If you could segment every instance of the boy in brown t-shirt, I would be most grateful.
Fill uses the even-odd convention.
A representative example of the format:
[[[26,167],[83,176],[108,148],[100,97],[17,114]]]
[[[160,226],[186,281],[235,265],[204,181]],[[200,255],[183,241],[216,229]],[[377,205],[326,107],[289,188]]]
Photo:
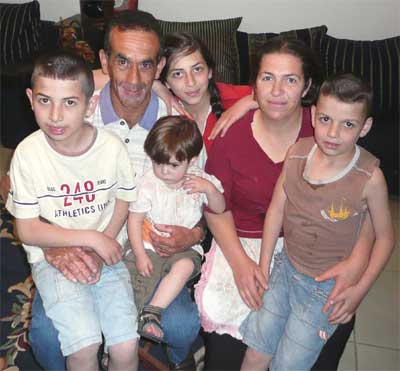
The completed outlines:
[[[357,286],[355,302],[359,304],[384,267],[394,246],[394,236],[388,201],[387,186],[378,161],[373,155],[356,145],[358,138],[366,136],[373,122],[369,114],[373,94],[367,83],[350,74],[340,74],[327,79],[321,87],[317,105],[312,108],[312,119],[315,137],[303,139],[291,147],[287,155],[282,173],[275,187],[273,198],[265,219],[260,265],[267,278],[268,288],[264,295],[262,308],[249,314],[241,327],[242,339],[249,347],[242,365],[242,370],[279,370],[310,369],[326,341],[337,327],[328,320],[330,312],[323,311],[324,305],[335,283],[333,279],[318,283],[314,278],[326,270],[349,256],[355,244],[367,211],[371,217],[376,236],[369,266]],[[269,269],[274,247],[283,224],[285,246],[280,258],[275,257],[275,264],[270,277]]]

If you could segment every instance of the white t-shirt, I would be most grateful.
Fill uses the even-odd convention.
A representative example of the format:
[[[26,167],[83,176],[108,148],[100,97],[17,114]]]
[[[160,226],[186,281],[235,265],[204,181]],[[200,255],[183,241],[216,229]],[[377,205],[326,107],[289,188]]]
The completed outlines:
[[[129,210],[132,212],[146,213],[146,217],[152,224],[162,224],[182,226],[188,228],[193,228],[201,218],[203,213],[203,205],[208,203],[207,197],[205,193],[197,193],[189,194],[183,188],[175,189],[168,187],[165,183],[155,176],[153,170],[149,169],[137,182],[137,200],[131,203]],[[213,183],[220,192],[224,192],[222,186],[219,180],[215,177],[208,174],[196,166],[192,166],[188,169],[188,173],[202,177]],[[203,251],[201,245],[196,245],[191,247],[203,255]],[[145,248],[154,250],[150,243],[144,241]]]
[[[55,151],[48,143],[43,132],[39,130],[30,135],[19,144],[13,157],[10,170],[11,191],[6,205],[11,214],[19,219],[42,217],[52,224],[71,229],[91,229],[103,231],[109,223],[113,213],[116,198],[129,202],[136,200],[136,192],[133,171],[126,147],[116,135],[103,130],[97,130],[97,137],[88,151],[78,156],[65,156]],[[35,263],[44,259],[43,251],[38,247],[24,245],[30,263]],[[126,243],[127,237],[126,231],[122,230],[116,239],[122,244]]]

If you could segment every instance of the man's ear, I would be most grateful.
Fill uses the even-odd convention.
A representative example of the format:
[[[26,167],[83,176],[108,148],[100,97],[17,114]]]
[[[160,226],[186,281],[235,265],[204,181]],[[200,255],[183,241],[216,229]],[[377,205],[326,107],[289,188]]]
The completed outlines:
[[[32,89],[28,88],[26,90],[26,94],[30,102],[31,108],[33,111],[33,94]]]
[[[97,104],[99,100],[99,95],[94,95],[89,99],[85,115],[85,117],[91,117],[94,112],[96,108]]]
[[[317,106],[313,105],[311,107],[311,117],[312,121],[311,122],[314,129],[315,127],[316,111],[316,107]]]
[[[166,63],[166,59],[165,57],[161,57],[160,61],[158,62],[157,67],[155,78],[156,79],[158,79]]]
[[[305,97],[309,90],[312,84],[312,80],[310,77],[306,84],[301,96],[302,98]]]
[[[361,138],[367,135],[371,128],[373,123],[373,119],[372,117],[368,117],[365,121],[364,125],[360,133],[360,136]]]
[[[104,74],[108,75],[108,58],[104,49],[100,49],[99,52],[99,58],[101,63],[101,67]]]

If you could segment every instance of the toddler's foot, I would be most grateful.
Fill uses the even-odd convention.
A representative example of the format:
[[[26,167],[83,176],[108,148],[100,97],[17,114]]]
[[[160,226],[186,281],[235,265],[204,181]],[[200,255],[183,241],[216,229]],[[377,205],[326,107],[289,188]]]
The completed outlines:
[[[146,305],[142,310],[139,315],[138,324],[138,333],[145,338],[146,338],[158,343],[162,342],[164,333],[161,324],[161,313],[163,309],[159,307],[150,305]]]

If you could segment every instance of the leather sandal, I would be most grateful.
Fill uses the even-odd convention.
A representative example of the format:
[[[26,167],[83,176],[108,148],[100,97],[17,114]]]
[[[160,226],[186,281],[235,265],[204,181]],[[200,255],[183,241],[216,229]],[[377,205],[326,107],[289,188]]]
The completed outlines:
[[[145,338],[153,341],[159,343],[163,342],[163,338],[164,334],[161,324],[161,315],[163,308],[158,307],[150,305],[145,305],[139,315],[138,320],[138,334]],[[161,336],[157,336],[145,330],[152,326],[161,332]]]

